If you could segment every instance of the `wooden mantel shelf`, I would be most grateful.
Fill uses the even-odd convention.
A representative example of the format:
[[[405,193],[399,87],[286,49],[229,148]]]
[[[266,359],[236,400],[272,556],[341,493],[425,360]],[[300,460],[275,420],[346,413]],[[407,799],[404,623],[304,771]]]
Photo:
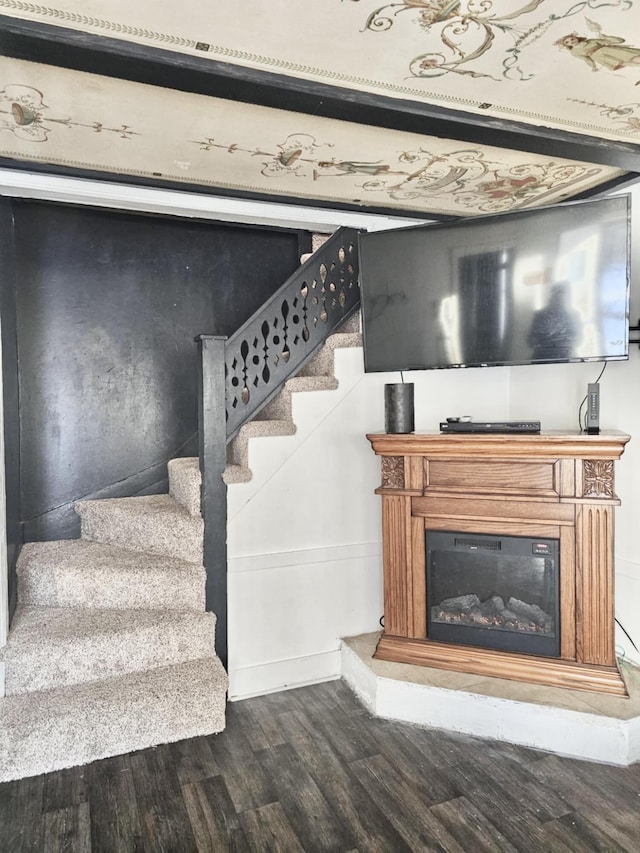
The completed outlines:
[[[543,432],[536,434],[484,434],[472,433],[458,434],[434,432],[418,432],[406,434],[373,433],[366,435],[376,454],[389,456],[406,455],[423,455],[432,458],[454,457],[546,458],[618,459],[623,452],[625,444],[630,440],[630,436],[620,431],[609,431],[594,435],[572,431]]]
[[[620,503],[614,492],[614,467],[630,437],[623,432],[611,431],[593,435],[569,431],[532,434],[453,434],[433,432],[402,434],[374,433],[367,436],[376,454],[382,457],[382,485],[375,491],[382,497],[385,628],[375,655],[382,659],[625,696],[626,690],[615,661],[614,636],[613,510]],[[560,543],[560,656],[552,658],[501,652],[431,640],[427,634],[427,613],[425,537],[430,530],[464,531],[485,534],[554,538]]]

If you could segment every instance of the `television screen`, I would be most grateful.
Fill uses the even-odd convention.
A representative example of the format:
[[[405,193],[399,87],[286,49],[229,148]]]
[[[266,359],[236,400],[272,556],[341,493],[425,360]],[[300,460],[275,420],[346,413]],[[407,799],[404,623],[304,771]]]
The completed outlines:
[[[628,357],[629,272],[630,251],[630,196],[624,195],[396,230],[360,234],[359,246],[365,368],[366,372],[422,369],[624,359]]]

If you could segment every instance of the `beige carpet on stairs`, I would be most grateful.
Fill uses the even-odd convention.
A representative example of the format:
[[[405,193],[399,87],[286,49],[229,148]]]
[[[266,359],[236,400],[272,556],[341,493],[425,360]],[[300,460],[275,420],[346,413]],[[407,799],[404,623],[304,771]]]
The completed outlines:
[[[168,742],[224,730],[227,676],[214,650],[215,616],[204,609],[204,569],[202,565],[202,520],[199,510],[199,478],[193,478],[193,460],[169,462],[170,495],[77,502],[76,509],[81,519],[81,539],[25,544],[18,563],[18,606],[6,646],[0,652],[5,668],[5,697],[0,699],[0,782],[30,776]]]

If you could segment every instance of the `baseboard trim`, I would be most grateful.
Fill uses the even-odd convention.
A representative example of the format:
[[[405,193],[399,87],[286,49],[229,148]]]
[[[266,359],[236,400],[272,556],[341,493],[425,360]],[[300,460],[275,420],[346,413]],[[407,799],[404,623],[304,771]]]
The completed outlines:
[[[361,543],[270,553],[234,557],[230,555],[228,559],[228,572],[234,574],[283,568],[290,566],[302,566],[328,562],[332,563],[354,559],[379,558],[382,553],[382,545],[381,541]]]
[[[239,668],[229,667],[229,701],[236,701],[253,697],[337,679],[341,677],[341,653],[339,649],[326,652]]]

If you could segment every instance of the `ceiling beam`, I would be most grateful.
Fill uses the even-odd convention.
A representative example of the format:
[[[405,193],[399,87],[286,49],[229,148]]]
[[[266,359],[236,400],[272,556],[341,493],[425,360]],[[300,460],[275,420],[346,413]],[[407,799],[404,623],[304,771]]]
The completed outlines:
[[[198,56],[138,45],[130,42],[0,15],[0,55],[161,87],[268,107],[463,142],[621,168],[640,178],[640,146],[622,141],[605,140],[580,134],[449,109],[410,100],[398,99],[257,70]]]

